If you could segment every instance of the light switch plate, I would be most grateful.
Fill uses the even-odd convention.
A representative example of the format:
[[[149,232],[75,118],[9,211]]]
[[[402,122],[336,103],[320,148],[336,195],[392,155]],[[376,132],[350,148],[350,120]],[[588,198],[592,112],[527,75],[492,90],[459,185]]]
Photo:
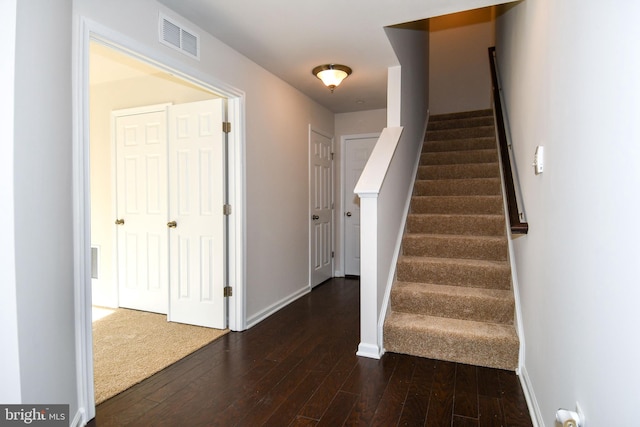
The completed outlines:
[[[535,174],[537,175],[542,173],[544,169],[544,147],[542,146],[537,146],[536,148],[533,165],[534,167]]]

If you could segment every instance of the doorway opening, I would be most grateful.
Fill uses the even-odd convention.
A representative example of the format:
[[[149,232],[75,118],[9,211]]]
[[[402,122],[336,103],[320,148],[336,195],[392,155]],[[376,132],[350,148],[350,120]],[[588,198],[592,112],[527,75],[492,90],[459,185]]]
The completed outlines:
[[[360,198],[354,193],[354,189],[379,137],[380,133],[348,135],[342,137],[342,174],[343,178],[341,192],[343,197],[342,202],[343,213],[341,220],[343,234],[342,238],[343,246],[343,263],[345,277],[356,278],[360,276]]]
[[[90,201],[91,209],[92,314],[98,308],[114,310],[114,316],[93,324],[95,396],[98,404],[189,353],[186,349],[192,350],[223,334],[162,324],[171,321],[226,330],[226,300],[223,295],[226,258],[226,231],[222,212],[226,184],[222,124],[226,119],[224,98],[206,89],[178,78],[95,41],[91,41],[89,56]],[[166,347],[178,339],[160,339],[160,335],[182,334],[184,341],[178,348]],[[168,218],[181,224],[167,229]],[[166,355],[145,359],[146,354]],[[176,271],[186,271],[188,276],[179,276]],[[150,313],[134,313],[131,309]]]
[[[228,225],[226,239],[228,243],[225,284],[233,288],[233,296],[228,297],[228,325],[231,330],[246,330],[244,315],[244,218],[243,128],[244,94],[189,66],[98,25],[82,19],[81,34],[78,38],[77,59],[74,70],[77,77],[75,116],[76,136],[74,140],[74,232],[75,284],[76,308],[75,313],[77,336],[76,346],[78,387],[80,399],[79,404],[85,411],[87,420],[95,417],[95,398],[93,384],[92,316],[93,296],[106,302],[106,306],[118,306],[117,293],[115,299],[111,287],[115,282],[113,265],[115,249],[110,250],[101,244],[93,244],[94,236],[92,224],[102,215],[114,226],[114,208],[112,204],[102,211],[93,207],[93,197],[100,193],[113,194],[113,183],[110,179],[114,174],[112,161],[107,162],[107,173],[102,175],[102,182],[92,174],[94,165],[112,157],[112,152],[107,148],[108,156],[94,159],[95,149],[91,143],[94,124],[90,121],[93,93],[90,73],[91,47],[95,45],[121,55],[130,62],[121,71],[140,74],[140,67],[154,68],[154,78],[163,85],[182,85],[206,98],[226,99],[226,121],[234,124],[226,135],[228,157],[225,165],[228,175],[228,186],[225,192],[226,201],[233,207],[233,213],[226,218]],[[130,91],[122,87],[106,93],[115,102],[116,94]],[[111,256],[111,268],[107,268],[104,256]],[[96,286],[92,288],[92,281],[103,281],[103,287]],[[109,191],[94,190],[94,185],[101,185]],[[111,285],[107,285],[107,272],[112,276]],[[130,103],[115,108],[131,107]],[[108,70],[107,65],[100,67],[102,71]],[[106,241],[113,238],[107,232]],[[101,254],[99,259],[95,258],[97,253]]]

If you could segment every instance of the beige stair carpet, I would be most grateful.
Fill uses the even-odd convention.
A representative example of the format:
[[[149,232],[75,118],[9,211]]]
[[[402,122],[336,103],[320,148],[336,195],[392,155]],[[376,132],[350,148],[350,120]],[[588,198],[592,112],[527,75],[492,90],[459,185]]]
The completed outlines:
[[[384,345],[386,350],[443,360],[511,370],[517,368],[519,343],[514,324],[515,309],[506,236],[499,166],[492,109],[435,116],[431,118],[422,152],[403,243],[402,254],[397,264],[396,279],[391,292],[391,309],[384,326]]]

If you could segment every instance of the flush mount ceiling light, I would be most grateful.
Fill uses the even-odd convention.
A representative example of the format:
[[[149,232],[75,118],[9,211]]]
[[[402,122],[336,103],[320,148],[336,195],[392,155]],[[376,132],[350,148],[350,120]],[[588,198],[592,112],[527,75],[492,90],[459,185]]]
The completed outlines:
[[[350,67],[344,65],[334,64],[326,64],[315,67],[311,73],[321,80],[331,91],[333,94],[334,89],[348,76],[353,72]]]

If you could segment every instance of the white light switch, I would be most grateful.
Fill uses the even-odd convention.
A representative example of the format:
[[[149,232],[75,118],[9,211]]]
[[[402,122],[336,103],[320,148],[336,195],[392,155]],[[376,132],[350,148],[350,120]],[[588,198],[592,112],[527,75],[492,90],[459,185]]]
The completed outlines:
[[[542,146],[537,146],[536,148],[533,165],[534,167],[535,174],[537,175],[542,173],[544,169],[544,147]]]

